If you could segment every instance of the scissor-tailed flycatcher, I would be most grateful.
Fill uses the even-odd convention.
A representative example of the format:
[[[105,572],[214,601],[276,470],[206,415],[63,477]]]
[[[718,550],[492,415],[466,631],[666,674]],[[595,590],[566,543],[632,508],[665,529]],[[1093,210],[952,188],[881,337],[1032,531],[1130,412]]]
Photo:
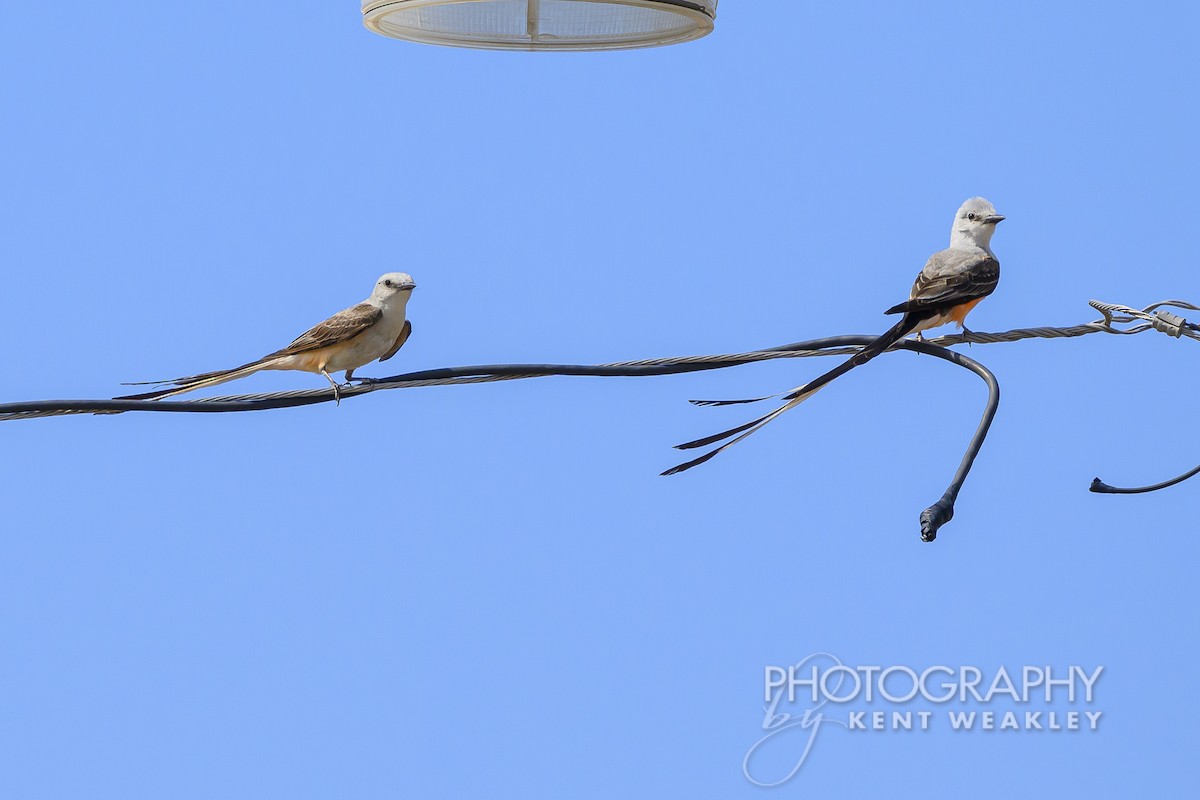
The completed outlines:
[[[172,384],[166,388],[145,393],[115,398],[143,400],[163,398],[241,378],[262,370],[298,370],[323,374],[332,385],[335,399],[340,401],[340,388],[329,373],[345,370],[347,383],[352,379],[354,370],[376,359],[386,361],[400,349],[410,336],[412,325],[405,319],[406,305],[416,284],[407,273],[388,273],[379,278],[370,297],[361,303],[341,311],[305,332],[286,347],[254,361],[235,368],[153,383]]]
[[[908,300],[887,310],[887,314],[904,314],[899,322],[846,361],[805,385],[786,393],[784,405],[754,420],[726,431],[679,445],[678,449],[698,448],[736,437],[700,457],[667,470],[662,475],[677,474],[707,461],[722,451],[752,434],[777,417],[806,400],[836,378],[874,358],[911,333],[917,333],[955,321],[966,332],[965,319],[970,311],[997,287],[1001,267],[989,245],[997,224],[1004,219],[987,200],[978,197],[967,200],[957,211],[952,227],[950,247],[931,256],[916,279]],[[753,402],[770,398],[756,398],[752,400],[722,401],[692,401],[699,405],[724,405]]]

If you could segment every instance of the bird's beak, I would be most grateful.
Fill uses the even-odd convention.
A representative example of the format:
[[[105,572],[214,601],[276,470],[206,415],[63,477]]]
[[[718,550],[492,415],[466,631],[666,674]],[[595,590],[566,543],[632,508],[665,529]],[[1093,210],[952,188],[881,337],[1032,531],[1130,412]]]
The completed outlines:
[[[1006,218],[1002,215],[992,215],[985,218],[983,222],[990,224],[996,224],[1004,220]]]
[[[416,288],[416,284],[414,283],[409,283],[411,284],[406,284],[401,287],[404,290],[410,290],[410,291]]]

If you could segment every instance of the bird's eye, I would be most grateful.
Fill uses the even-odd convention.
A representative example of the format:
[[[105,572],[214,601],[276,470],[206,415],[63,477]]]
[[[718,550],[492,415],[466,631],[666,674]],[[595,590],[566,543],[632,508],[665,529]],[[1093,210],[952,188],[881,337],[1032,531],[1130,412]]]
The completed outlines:
[[[977,215],[973,212],[972,212],[967,215],[968,220],[974,221],[977,217]]]
[[[383,283],[389,288],[394,286],[393,282],[391,280],[387,280]]]

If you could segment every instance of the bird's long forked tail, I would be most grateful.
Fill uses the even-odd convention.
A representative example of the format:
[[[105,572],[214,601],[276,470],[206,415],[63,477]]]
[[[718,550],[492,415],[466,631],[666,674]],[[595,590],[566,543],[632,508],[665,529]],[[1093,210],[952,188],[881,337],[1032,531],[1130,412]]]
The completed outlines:
[[[160,399],[223,383],[247,376],[263,369],[269,368],[274,359],[266,358],[231,369],[217,371],[166,381],[150,382],[161,384],[172,384],[165,388],[138,394],[122,396],[113,398],[119,400],[151,400]],[[147,385],[144,383],[131,383],[123,385]]]
[[[897,324],[842,363],[804,385],[784,395],[785,403],[778,408],[751,421],[722,432],[678,445],[676,449],[686,450],[703,447],[735,437],[709,452],[695,459],[678,465],[660,474],[664,476],[678,474],[706,462],[725,450],[756,432],[773,420],[811,397],[835,379],[881,354],[917,327],[926,316],[907,312]],[[699,405],[727,405],[754,402],[770,398],[766,397],[739,401],[691,401]]]
[[[761,402],[783,396],[784,392],[775,394],[753,398],[726,400],[698,400],[694,399],[687,401],[692,404],[703,407],[711,407],[735,405],[750,404]]]

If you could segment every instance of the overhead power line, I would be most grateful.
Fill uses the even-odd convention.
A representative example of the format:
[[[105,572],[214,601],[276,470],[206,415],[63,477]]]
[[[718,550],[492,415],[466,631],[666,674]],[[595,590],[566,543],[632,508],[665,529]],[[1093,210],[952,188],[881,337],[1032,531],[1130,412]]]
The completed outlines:
[[[384,390],[490,382],[552,376],[632,377],[669,375],[726,368],[776,359],[852,354],[876,336],[846,335],[809,340],[741,353],[661,358],[593,365],[541,364],[509,364],[464,366],[417,371],[379,379],[369,379],[341,389],[341,400]],[[944,336],[922,342],[905,340],[893,347],[932,355],[977,373],[989,387],[989,403],[953,483],[941,500],[921,514],[922,538],[931,542],[940,527],[952,517],[954,502],[985,436],[999,401],[999,388],[994,376],[976,361],[945,348],[961,343],[988,344],[1034,339],[1072,338],[1097,333],[1132,335],[1151,330],[1200,341],[1200,327],[1166,309],[1200,311],[1200,307],[1180,300],[1165,300],[1138,310],[1127,306],[1090,301],[1091,306],[1102,313],[1102,319],[1074,326],[1022,328],[999,333],[975,332]],[[80,414],[111,414],[138,411],[165,413],[223,413],[279,409],[335,401],[334,392],[328,388],[279,392],[233,395],[187,400],[42,400],[0,404],[0,421]],[[1140,493],[1168,487],[1200,473],[1199,467],[1178,478],[1141,489],[1115,489],[1096,478],[1090,490],[1103,493]]]

